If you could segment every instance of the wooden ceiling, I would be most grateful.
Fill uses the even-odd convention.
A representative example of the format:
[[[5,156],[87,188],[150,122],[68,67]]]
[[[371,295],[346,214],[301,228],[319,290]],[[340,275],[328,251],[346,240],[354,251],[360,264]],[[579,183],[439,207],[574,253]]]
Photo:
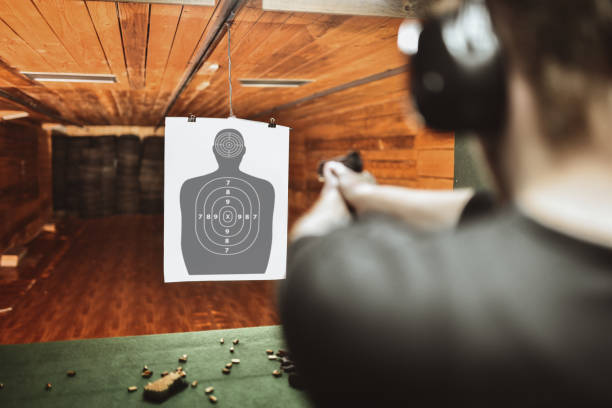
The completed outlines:
[[[183,116],[193,113],[199,116],[223,117],[228,115],[227,40],[224,25],[229,9],[236,0],[218,0],[215,6],[204,6],[70,0],[0,0],[0,103],[9,107],[19,106],[39,120],[94,125],[156,125],[162,123],[164,115]],[[263,11],[259,0],[249,0],[240,4],[232,26],[232,66],[234,111],[237,116],[245,118],[262,117],[289,104],[395,69],[402,69],[408,61],[396,50],[396,38],[400,18],[368,17]],[[22,75],[22,71],[103,74],[114,74],[118,83],[108,84],[35,82]],[[247,88],[240,85],[239,78],[271,78],[308,79],[314,82],[298,88]],[[209,69],[214,64],[219,64],[219,70]],[[189,78],[187,86],[180,86]]]

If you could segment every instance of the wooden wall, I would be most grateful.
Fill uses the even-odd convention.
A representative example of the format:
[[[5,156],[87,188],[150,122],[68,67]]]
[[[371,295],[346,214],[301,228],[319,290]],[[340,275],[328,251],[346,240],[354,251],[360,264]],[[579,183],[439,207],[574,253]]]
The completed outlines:
[[[319,161],[344,154],[349,150],[359,150],[363,155],[365,168],[375,176],[380,184],[389,184],[422,189],[452,189],[454,172],[454,133],[437,133],[422,127],[415,118],[409,98],[408,77],[404,71],[391,76],[329,94],[275,113],[278,122],[292,127],[290,151],[290,213],[290,224],[316,200],[321,187],[315,172]]]
[[[51,196],[51,154],[50,135],[40,127],[26,124],[6,123],[0,123],[0,251],[13,246],[22,244],[36,235],[44,223],[50,218],[52,205]]]

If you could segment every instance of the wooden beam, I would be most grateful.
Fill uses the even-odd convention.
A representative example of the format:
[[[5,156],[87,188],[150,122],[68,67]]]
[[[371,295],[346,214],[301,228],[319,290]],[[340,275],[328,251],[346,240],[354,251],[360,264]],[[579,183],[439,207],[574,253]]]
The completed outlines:
[[[149,3],[164,4],[187,5],[192,5],[215,6],[215,0],[90,0],[93,1],[122,2],[127,3],[144,3],[151,4]]]
[[[316,93],[282,105],[277,106],[271,109],[248,116],[251,118],[258,118],[272,114],[276,112],[292,108],[307,102],[332,94],[352,88],[380,80],[386,78],[407,72],[409,67],[408,64],[400,67],[379,73],[347,83],[328,89]]]
[[[64,118],[54,109],[45,105],[16,88],[2,88],[0,91],[0,101],[4,99],[24,108],[29,112],[35,112],[43,116],[62,123],[66,123],[78,125],[74,122]]]
[[[405,18],[410,17],[416,17],[416,13],[419,4],[419,0],[336,0],[332,1],[326,0],[263,0],[263,9],[267,10],[293,12],[307,12],[329,14],[377,16]]]

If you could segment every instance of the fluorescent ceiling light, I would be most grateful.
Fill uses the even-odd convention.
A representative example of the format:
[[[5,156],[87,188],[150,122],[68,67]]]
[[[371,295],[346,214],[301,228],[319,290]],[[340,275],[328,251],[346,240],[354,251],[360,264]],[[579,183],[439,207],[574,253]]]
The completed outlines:
[[[0,117],[1,119],[6,121],[16,119],[27,117],[30,115],[27,112],[23,111],[0,111]]]
[[[91,74],[69,73],[60,73],[38,72],[20,72],[24,75],[33,80],[41,82],[70,82],[93,83],[116,83],[117,81],[115,75],[103,74]]]
[[[414,20],[406,20],[400,25],[399,29],[397,41],[398,47],[401,52],[407,55],[415,55],[418,51],[418,46],[420,35],[422,31],[422,26],[418,21]]]
[[[240,79],[241,85],[245,87],[297,87],[313,82],[313,80],[286,79],[285,79]]]

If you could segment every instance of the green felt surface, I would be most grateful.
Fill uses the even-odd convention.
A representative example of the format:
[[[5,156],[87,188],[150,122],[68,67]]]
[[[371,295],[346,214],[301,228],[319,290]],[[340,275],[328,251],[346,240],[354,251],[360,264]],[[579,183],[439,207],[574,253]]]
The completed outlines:
[[[280,378],[273,377],[271,373],[280,363],[267,360],[266,349],[278,350],[284,346],[279,325],[253,328],[170,334],[0,346],[0,382],[6,385],[0,391],[0,407],[123,407],[153,405],[172,407],[309,407],[304,394],[289,387],[286,373]],[[179,365],[183,366],[189,382],[197,380],[199,384],[196,388],[189,387],[161,404],[155,404],[142,400],[143,388],[150,381],[160,378],[160,372],[175,370]],[[232,367],[231,374],[225,376],[220,370],[233,358],[239,358],[241,363]],[[203,390],[212,385],[219,400],[217,404],[210,403]],[[151,379],[141,378],[141,371],[144,363],[155,373]],[[241,339],[233,354],[228,351],[234,338]],[[183,354],[188,354],[188,363],[180,364],[177,359]],[[138,385],[138,392],[128,393],[127,386]],[[71,378],[66,375],[67,370],[75,370],[77,375]],[[45,391],[45,383],[53,383],[52,391]],[[226,340],[224,346],[219,343],[221,336]]]

